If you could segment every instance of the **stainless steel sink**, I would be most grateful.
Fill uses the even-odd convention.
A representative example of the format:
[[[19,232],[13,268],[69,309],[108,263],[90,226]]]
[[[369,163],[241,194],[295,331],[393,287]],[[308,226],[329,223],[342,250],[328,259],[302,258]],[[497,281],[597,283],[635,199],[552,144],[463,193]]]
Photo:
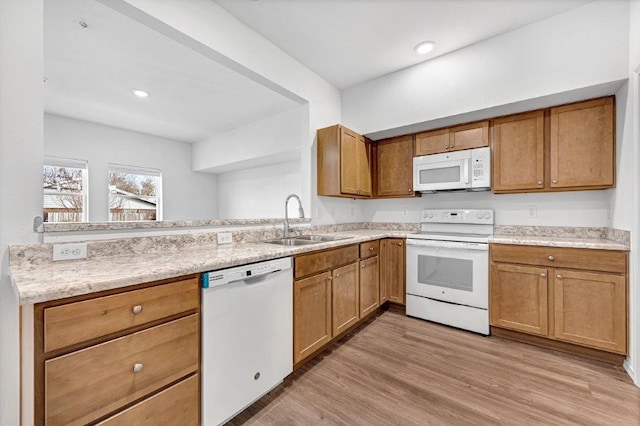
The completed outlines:
[[[318,243],[321,241],[312,241],[304,239],[300,239],[295,237],[290,237],[288,238],[283,238],[271,240],[263,241],[266,243],[279,245],[286,246],[291,246],[308,245]]]
[[[274,244],[285,246],[290,246],[307,245],[325,242],[341,240],[349,238],[349,237],[330,236],[324,235],[306,235],[302,236],[290,237],[264,241],[265,243]]]
[[[306,235],[302,236],[298,236],[294,238],[311,241],[318,242],[325,242],[341,240],[349,238],[350,237],[340,236],[318,235]]]

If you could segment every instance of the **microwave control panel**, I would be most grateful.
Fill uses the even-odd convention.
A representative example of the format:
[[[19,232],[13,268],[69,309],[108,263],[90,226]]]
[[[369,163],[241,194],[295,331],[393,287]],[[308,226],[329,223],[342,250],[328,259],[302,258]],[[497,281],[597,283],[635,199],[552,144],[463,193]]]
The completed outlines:
[[[490,152],[489,148],[483,148],[472,151],[471,168],[472,186],[481,186],[479,185],[485,183],[488,188],[490,181]]]

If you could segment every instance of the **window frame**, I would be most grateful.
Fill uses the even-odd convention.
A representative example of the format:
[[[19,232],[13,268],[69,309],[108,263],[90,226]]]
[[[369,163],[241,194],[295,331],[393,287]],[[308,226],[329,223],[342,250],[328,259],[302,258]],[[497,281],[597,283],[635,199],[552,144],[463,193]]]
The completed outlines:
[[[163,215],[162,182],[162,169],[139,166],[126,165],[117,163],[107,163],[107,192],[108,196],[107,205],[108,222],[136,222],[138,221],[112,220],[111,206],[112,194],[110,186],[110,179],[112,172],[116,172],[141,176],[152,176],[157,178],[156,190],[156,194],[155,198],[156,202],[156,216],[155,221],[163,221]],[[140,196],[123,194],[118,194],[118,197],[126,199],[140,199]]]
[[[44,173],[44,167],[63,168],[70,168],[82,170],[82,189],[81,193],[62,191],[55,194],[60,195],[75,197],[80,196],[82,197],[82,217],[80,222],[72,222],[75,223],[85,223],[89,222],[89,162],[86,160],[45,155],[43,161],[43,166],[42,173]],[[43,185],[42,202],[42,207],[43,219],[45,219],[44,211],[45,207],[44,202],[45,192],[45,188]],[[52,222],[47,220],[46,223],[73,223],[71,222]]]

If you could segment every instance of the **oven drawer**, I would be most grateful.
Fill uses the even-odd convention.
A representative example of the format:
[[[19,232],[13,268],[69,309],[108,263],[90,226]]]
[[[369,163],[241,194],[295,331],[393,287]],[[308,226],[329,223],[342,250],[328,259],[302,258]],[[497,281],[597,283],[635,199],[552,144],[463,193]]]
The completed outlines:
[[[512,263],[553,267],[558,267],[620,273],[626,273],[626,257],[624,252],[608,250],[603,250],[539,246],[527,246],[503,244],[490,244],[491,259],[493,262]]]

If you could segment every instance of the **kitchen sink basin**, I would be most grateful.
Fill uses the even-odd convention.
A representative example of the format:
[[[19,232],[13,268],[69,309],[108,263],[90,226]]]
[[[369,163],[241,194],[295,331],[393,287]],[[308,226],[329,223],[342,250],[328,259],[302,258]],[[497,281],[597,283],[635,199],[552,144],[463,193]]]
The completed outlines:
[[[303,236],[290,237],[264,241],[265,243],[274,244],[285,246],[293,246],[314,244],[324,242],[335,241],[345,239],[349,237],[328,236],[324,235],[305,235]]]
[[[291,246],[308,245],[321,242],[322,241],[312,241],[304,239],[300,239],[295,237],[289,238],[282,238],[271,240],[263,241],[266,243],[279,245],[286,246]]]
[[[340,236],[339,236],[317,235],[306,235],[302,236],[298,236],[294,238],[298,239],[311,241],[318,242],[325,242],[341,240],[349,238],[350,237]]]

